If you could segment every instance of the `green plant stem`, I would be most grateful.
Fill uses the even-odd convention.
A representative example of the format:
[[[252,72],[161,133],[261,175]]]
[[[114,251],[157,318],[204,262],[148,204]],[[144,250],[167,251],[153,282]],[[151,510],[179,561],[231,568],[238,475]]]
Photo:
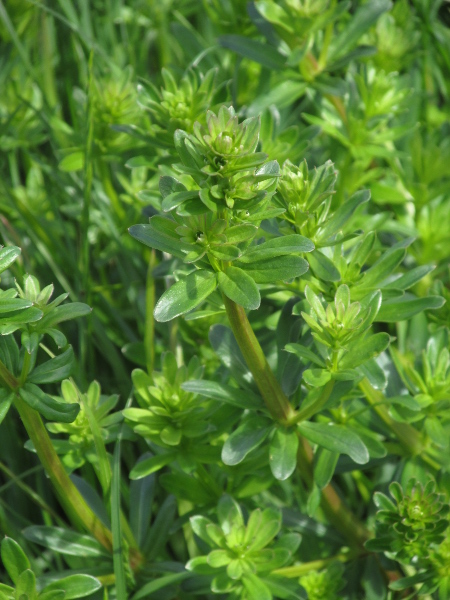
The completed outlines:
[[[419,432],[409,424],[394,421],[389,414],[386,406],[387,400],[383,393],[373,387],[367,378],[364,378],[359,385],[369,403],[378,415],[395,435],[400,444],[407,452],[413,456],[420,453],[423,449]]]
[[[224,296],[223,299],[232,330],[249,368],[256,382],[267,407],[273,418],[281,423],[289,425],[296,417],[296,413],[290,404],[280,385],[269,366],[259,343],[248,320],[244,309]],[[346,506],[330,483],[322,490],[321,505],[328,519],[349,541],[354,546],[359,546],[369,537],[369,533],[356,517]],[[314,485],[312,466],[313,454],[312,449],[308,442],[299,433],[298,467],[299,473],[306,484],[310,487]]]
[[[290,423],[295,424],[310,418],[318,412],[324,407],[328,400],[331,394],[334,387],[334,380],[331,380],[324,386],[320,395],[315,401],[308,406],[298,411],[295,416],[291,419]]]
[[[297,578],[311,571],[321,570],[333,562],[346,562],[368,552],[359,552],[351,551],[353,552],[341,553],[328,558],[320,559],[293,566],[277,569],[272,572],[272,575],[277,575],[289,578]]]
[[[332,484],[329,484],[321,490],[321,507],[329,522],[346,537],[351,546],[362,546],[365,541],[370,538],[370,533],[353,513],[348,508],[341,497],[337,493]],[[312,466],[313,458],[313,453],[311,447],[307,441],[299,435],[299,446],[297,454],[298,470],[304,482],[311,488],[314,486],[314,479]]]
[[[290,420],[295,417],[295,412],[281,388],[267,362],[266,358],[249,322],[244,309],[223,295],[223,299],[232,331],[269,411],[273,418],[277,421],[283,424],[289,424]]]
[[[154,336],[155,322],[153,312],[155,305],[155,281],[152,273],[156,265],[156,254],[154,250],[151,250],[147,274],[146,289],[146,303],[145,326],[144,336],[145,354],[147,371],[150,376],[153,372],[155,355],[154,342]]]
[[[39,414],[28,406],[17,394],[14,403],[41,462],[48,474],[61,503],[69,517],[77,526],[81,526],[88,531],[107,549],[112,553],[112,537],[111,533],[92,511],[76,487],[70,479],[54,449],[50,439]]]
[[[103,524],[88,505],[68,475],[55,450],[46,429],[38,412],[27,405],[16,391],[21,387],[21,384],[0,360],[0,378],[11,391],[15,392],[14,403],[22,420],[24,426],[33,444],[42,465],[47,472],[61,504],[69,518],[76,526],[86,530],[91,534],[109,551],[113,552],[113,543],[111,531]],[[130,548],[130,563],[133,569],[138,569],[144,560],[137,549]]]

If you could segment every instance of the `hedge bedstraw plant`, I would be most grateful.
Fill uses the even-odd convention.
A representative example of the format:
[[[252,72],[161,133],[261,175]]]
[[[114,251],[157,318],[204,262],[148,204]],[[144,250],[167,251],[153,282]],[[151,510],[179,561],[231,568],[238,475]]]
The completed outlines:
[[[0,0],[0,171],[0,529],[1,535],[0,600],[126,599],[339,600],[450,599],[449,448],[450,418],[450,267],[449,88],[450,43],[448,3],[437,0],[301,0],[117,2]]]

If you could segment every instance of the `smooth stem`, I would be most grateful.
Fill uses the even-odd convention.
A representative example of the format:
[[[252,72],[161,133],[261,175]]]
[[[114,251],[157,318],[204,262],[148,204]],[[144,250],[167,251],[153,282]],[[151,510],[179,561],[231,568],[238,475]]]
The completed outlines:
[[[36,411],[28,406],[17,394],[14,403],[41,462],[47,472],[61,503],[69,517],[77,526],[81,526],[88,531],[107,549],[112,553],[112,536],[109,530],[98,518],[89,507],[80,493],[69,477],[56,453],[40,416]]]
[[[246,316],[244,309],[224,296],[223,299],[232,330],[244,357],[265,402],[273,418],[283,424],[290,425],[295,419],[297,414],[291,406],[280,385],[269,366],[259,343]],[[369,533],[356,517],[346,506],[330,483],[322,490],[321,503],[322,508],[328,519],[338,530],[343,533],[352,545],[360,545],[369,538]],[[313,452],[308,442],[299,434],[298,466],[299,474],[307,485],[311,488],[314,483],[312,466]]]
[[[146,310],[145,321],[144,340],[146,364],[148,374],[151,375],[154,367],[155,353],[154,337],[155,323],[153,312],[155,305],[155,281],[153,275],[153,270],[156,265],[156,253],[152,248],[148,267],[146,285]]]
[[[69,518],[76,526],[86,530],[91,534],[109,551],[113,551],[112,533],[98,518],[86,502],[68,475],[53,446],[47,431],[38,412],[27,405],[17,392],[21,386],[21,382],[8,370],[0,360],[0,379],[11,391],[15,393],[14,402],[27,432],[39,458],[50,479],[61,504]],[[136,548],[130,548],[130,564],[133,569],[138,569],[144,560]]]
[[[324,386],[319,397],[313,402],[308,406],[304,408],[299,410],[296,414],[291,420],[291,424],[300,423],[298,422],[304,421],[310,418],[317,413],[324,407],[328,400],[331,394],[334,387],[334,380],[331,380]]]
[[[331,484],[329,484],[321,490],[321,507],[329,522],[346,537],[349,543],[353,546],[360,546],[370,537],[370,533],[352,512],[348,508]],[[314,480],[312,464],[313,460],[313,454],[312,449],[308,442],[299,433],[299,446],[297,454],[297,465],[300,476],[308,487],[312,488],[314,484]]]
[[[419,433],[415,428],[408,424],[394,421],[390,415],[386,406],[387,400],[383,393],[373,387],[367,378],[364,378],[359,385],[369,403],[378,415],[395,435],[403,448],[411,455],[416,455],[422,451],[422,446]]]
[[[270,413],[275,420],[283,424],[288,424],[295,416],[295,412],[268,364],[266,358],[249,322],[244,309],[223,295],[223,299],[231,328],[241,351],[245,359]]]
[[[340,553],[331,557],[316,560],[297,565],[282,568],[272,571],[271,575],[277,575],[289,578],[296,578],[312,571],[322,570],[330,564],[334,562],[346,562],[363,554],[360,552],[350,552],[346,553]]]

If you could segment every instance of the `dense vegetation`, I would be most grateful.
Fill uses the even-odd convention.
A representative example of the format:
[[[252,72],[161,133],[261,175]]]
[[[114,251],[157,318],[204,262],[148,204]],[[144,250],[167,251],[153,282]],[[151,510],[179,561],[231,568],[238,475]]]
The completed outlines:
[[[0,273],[0,600],[126,599],[345,600],[450,599],[450,169],[450,9],[446,0],[254,0],[78,0],[0,0]]]

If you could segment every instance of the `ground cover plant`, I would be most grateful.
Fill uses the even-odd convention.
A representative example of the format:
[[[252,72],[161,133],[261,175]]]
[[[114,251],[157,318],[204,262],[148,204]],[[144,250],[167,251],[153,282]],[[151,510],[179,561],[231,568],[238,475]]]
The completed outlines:
[[[450,111],[450,11],[446,1],[226,0],[35,1],[5,0],[0,1],[0,519],[0,600],[126,599],[337,600],[450,599],[450,310]]]

